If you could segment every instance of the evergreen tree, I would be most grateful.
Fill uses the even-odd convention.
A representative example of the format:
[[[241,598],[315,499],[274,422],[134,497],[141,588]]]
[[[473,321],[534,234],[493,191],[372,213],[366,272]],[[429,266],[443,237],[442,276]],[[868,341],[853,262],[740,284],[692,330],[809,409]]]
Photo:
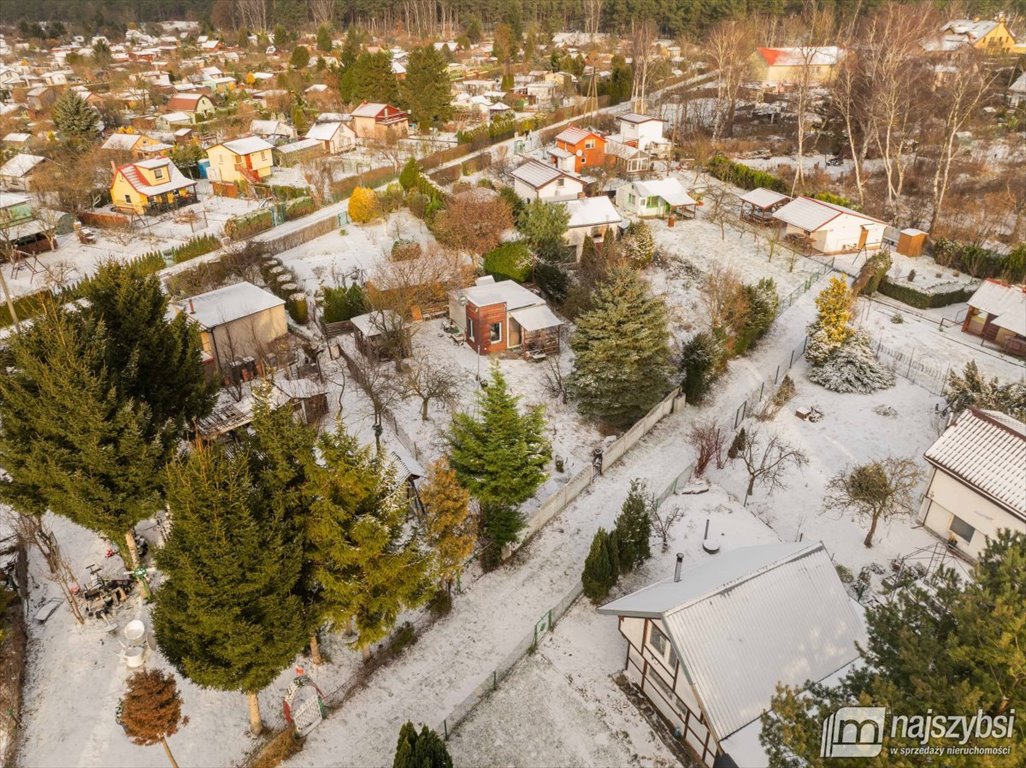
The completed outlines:
[[[681,370],[683,374],[682,389],[688,403],[700,404],[708,393],[717,375],[722,362],[724,351],[722,345],[713,334],[707,331],[700,331],[684,344],[681,351]]]
[[[433,463],[419,493],[424,508],[426,540],[435,553],[440,587],[450,593],[454,584],[458,582],[465,563],[472,553],[476,540],[469,512],[469,494],[459,483],[455,472],[450,468],[446,459],[442,458]]]
[[[478,419],[462,412],[455,415],[448,438],[451,451],[449,461],[464,487],[484,504],[519,505],[531,497],[547,476],[544,469],[550,457],[550,446],[544,435],[544,415],[540,406],[521,414],[518,408],[519,398],[510,393],[505,379],[497,363],[493,363],[490,380],[487,387],[477,393]]]
[[[392,768],[452,768],[453,763],[444,742],[435,731],[423,725],[419,735],[411,722],[407,722],[401,727]]]
[[[452,116],[451,97],[452,93],[447,63],[443,54],[432,45],[426,45],[412,50],[408,60],[406,77],[402,84],[401,93],[402,104],[408,111],[412,120],[424,131],[449,120]]]
[[[310,57],[309,49],[303,45],[297,45],[293,50],[290,59],[290,66],[294,69],[304,69],[309,65]]]
[[[817,295],[816,300],[818,315],[815,328],[823,331],[828,341],[835,346],[842,344],[854,333],[851,326],[853,297],[844,278],[837,276],[832,276],[827,287]]]
[[[479,538],[481,542],[480,559],[485,570],[491,570],[501,563],[505,547],[515,543],[526,524],[522,513],[517,505],[495,502],[480,502],[479,523]]]
[[[105,365],[109,341],[104,325],[50,304],[28,329],[8,340],[8,352],[12,372],[0,378],[0,464],[7,472],[0,484],[0,496],[24,514],[41,514],[48,509],[126,546],[125,564],[137,564],[132,530],[137,523],[151,515],[159,505],[158,480],[166,450],[159,437],[149,437],[152,419],[148,406],[119,393],[116,381]]]
[[[318,29],[316,46],[319,51],[326,52],[330,52],[333,45],[331,31],[330,27],[326,24],[322,24]]]
[[[641,417],[669,392],[670,354],[666,307],[662,300],[652,296],[638,274],[629,270],[619,270],[595,290],[591,309],[580,316],[570,343],[575,355],[574,368],[570,378],[570,387],[582,413],[620,427],[628,426]]]
[[[143,275],[136,267],[121,264],[112,260],[102,265],[87,284],[84,296],[88,301],[87,314],[104,325],[108,341],[105,348],[104,362],[121,396],[130,397],[148,406],[151,420],[147,433],[148,438],[159,436],[169,446],[181,438],[187,426],[210,413],[217,391],[207,381],[201,365],[201,349],[198,334],[183,312],[168,321],[168,300],[156,275]]]
[[[349,103],[364,101],[380,102],[392,104],[398,103],[398,86],[396,78],[392,71],[391,54],[386,51],[371,53],[365,51],[359,54],[355,61],[343,70],[340,82],[340,94],[343,100]]]
[[[614,55],[611,62],[612,69],[606,90],[610,105],[620,104],[630,98],[633,88],[634,76],[632,68],[621,55]]]
[[[609,591],[616,582],[618,575],[614,563],[614,549],[610,543],[610,535],[601,527],[594,537],[587,557],[582,575],[583,592],[593,602],[597,603],[608,595]]]
[[[399,182],[404,191],[408,192],[417,187],[421,175],[419,166],[415,158],[411,157],[405,164],[402,169],[399,176]]]
[[[633,479],[629,491],[615,522],[615,530],[617,545],[619,571],[628,573],[643,564],[651,555],[650,545],[651,529],[650,510],[654,505],[650,496],[645,493],[645,486],[639,479]]]
[[[335,432],[323,434],[318,443],[321,463],[311,468],[309,490],[312,499],[309,535],[315,577],[321,589],[318,602],[323,617],[339,626],[354,625],[357,635],[354,645],[369,659],[371,646],[388,635],[401,611],[421,605],[429,598],[432,558],[406,528],[409,506],[404,487],[396,482],[394,471],[347,433],[340,421]]]
[[[309,623],[302,599],[303,545],[294,527],[251,477],[251,459],[245,448],[237,448],[230,454],[218,447],[197,450],[169,467],[166,480],[168,503],[175,520],[170,535],[157,560],[167,579],[157,592],[154,626],[163,654],[184,675],[202,687],[244,692],[248,699],[251,732],[258,735],[263,729],[257,696],[305,646]]]
[[[624,258],[630,266],[636,269],[642,269],[650,264],[655,253],[655,242],[650,228],[644,220],[636,220],[629,225],[619,243],[621,252]]]
[[[853,336],[832,351],[823,363],[812,366],[808,373],[809,380],[835,392],[848,393],[867,393],[891,387],[895,382],[895,374],[877,361],[868,338],[863,332]]]
[[[1026,535],[1005,531],[990,541],[974,570],[974,579],[964,579],[943,566],[926,579],[897,590],[888,600],[874,601],[867,609],[868,641],[863,649],[863,664],[846,674],[836,686],[813,685],[804,694],[793,688],[779,689],[762,721],[761,740],[773,768],[800,765],[818,768],[834,764],[820,756],[822,719],[843,706],[885,706],[896,715],[924,715],[929,712],[974,715],[979,710],[988,715],[1006,715],[1026,704],[1026,679],[1022,674],[1026,662]],[[996,737],[996,726],[985,736],[971,738],[970,747],[1008,748],[1007,753],[981,754],[948,752],[942,761],[946,768],[1018,768],[1026,742],[1026,734],[1020,726],[1011,728],[1007,738]],[[921,747],[919,738],[892,737],[887,729],[881,754],[860,760],[860,764],[873,768],[895,765],[912,767],[936,764],[935,756],[913,754],[895,762],[903,747]],[[934,735],[930,746],[956,743]]]
[[[1003,412],[1021,421],[1026,421],[1026,384],[1019,382],[1003,384],[995,377],[989,379],[980,373],[976,361],[970,360],[965,366],[962,372],[950,371],[944,390],[944,396],[951,411],[957,413],[969,407],[974,407]]]
[[[552,263],[561,261],[566,251],[564,236],[567,230],[569,219],[569,213],[566,207],[561,205],[552,205],[539,200],[526,205],[521,204],[521,209],[517,217],[517,226],[529,245],[542,260]]]
[[[68,89],[55,102],[52,111],[52,119],[56,128],[64,138],[74,142],[83,142],[93,139],[98,135],[100,118],[99,113],[82,99],[77,92]]]
[[[161,743],[173,768],[178,768],[167,741],[168,737],[175,734],[183,723],[181,708],[182,704],[175,679],[172,675],[155,670],[137,672],[129,679],[127,692],[122,702],[119,719],[126,733],[135,744],[146,746]]]

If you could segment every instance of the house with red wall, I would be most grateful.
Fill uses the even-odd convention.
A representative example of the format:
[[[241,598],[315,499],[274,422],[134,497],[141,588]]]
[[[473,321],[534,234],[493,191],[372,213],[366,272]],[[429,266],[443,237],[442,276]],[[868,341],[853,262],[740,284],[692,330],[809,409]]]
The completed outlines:
[[[601,167],[605,161],[605,140],[603,136],[593,131],[576,127],[570,126],[559,133],[555,138],[556,147],[574,155],[576,159],[574,169],[575,173],[582,173],[589,167]]]
[[[548,306],[543,298],[512,280],[497,282],[490,275],[478,279],[473,286],[450,293],[449,319],[464,332],[466,343],[480,355],[487,355],[510,350],[522,350],[524,355],[540,355],[559,352],[559,329],[563,322]]]

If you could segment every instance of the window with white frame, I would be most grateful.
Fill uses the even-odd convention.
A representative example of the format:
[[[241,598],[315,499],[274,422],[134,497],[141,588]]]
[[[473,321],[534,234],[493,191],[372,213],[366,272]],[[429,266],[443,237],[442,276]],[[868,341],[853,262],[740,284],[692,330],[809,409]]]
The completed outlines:
[[[475,328],[473,320],[469,317],[466,322],[466,334],[467,338],[474,342],[475,339]]]
[[[489,330],[489,341],[492,343],[500,342],[502,338],[502,326],[501,322],[491,323]]]

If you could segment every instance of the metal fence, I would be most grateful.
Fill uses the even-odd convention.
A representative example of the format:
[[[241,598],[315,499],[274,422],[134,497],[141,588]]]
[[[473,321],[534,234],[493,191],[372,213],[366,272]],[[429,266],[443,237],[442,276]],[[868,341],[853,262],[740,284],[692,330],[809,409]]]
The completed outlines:
[[[950,364],[943,369],[930,363],[916,359],[914,346],[909,352],[898,350],[878,342],[874,347],[877,358],[896,374],[909,381],[920,386],[937,395],[942,395],[950,369]]]
[[[758,386],[754,387],[742,402],[736,407],[733,426],[735,431],[744,419],[753,413],[766,396],[772,394],[775,386],[779,383],[794,364],[802,358],[808,343],[808,336],[802,339],[801,343],[791,350],[787,358],[782,360],[776,367],[771,380],[768,376]]]
[[[447,739],[459,723],[463,721],[482,700],[498,688],[499,684],[507,677],[517,663],[537,647],[539,641],[544,635],[552,630],[556,623],[570,608],[583,592],[583,587],[579,582],[569,591],[551,608],[540,615],[533,625],[523,636],[517,644],[475,687],[441,722],[435,729]]]

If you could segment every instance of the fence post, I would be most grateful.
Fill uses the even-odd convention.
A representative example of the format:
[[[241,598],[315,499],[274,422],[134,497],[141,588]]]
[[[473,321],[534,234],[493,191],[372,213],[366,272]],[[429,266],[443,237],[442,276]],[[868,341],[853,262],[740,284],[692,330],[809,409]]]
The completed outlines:
[[[774,384],[778,383],[778,379],[780,371],[780,366],[778,365],[775,372],[774,379]]]
[[[790,354],[789,361],[787,368],[789,369],[791,368],[793,364],[794,350],[791,350]]]
[[[493,691],[497,689],[497,670],[493,670]]]
[[[448,731],[447,724],[447,720],[443,719],[443,726],[444,736],[446,740],[447,740],[449,736]]]

